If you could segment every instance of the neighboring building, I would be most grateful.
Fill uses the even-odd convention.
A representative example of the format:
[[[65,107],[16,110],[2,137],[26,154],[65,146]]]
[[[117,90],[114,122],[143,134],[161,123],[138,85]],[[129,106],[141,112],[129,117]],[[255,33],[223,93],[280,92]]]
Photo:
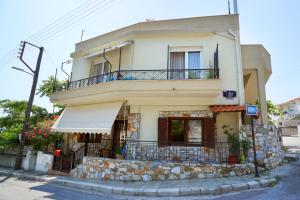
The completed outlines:
[[[284,114],[285,115],[289,117],[294,117],[298,115],[300,115],[300,97],[298,98],[292,99],[288,101],[277,105],[283,112]]]
[[[179,158],[170,157],[170,147],[179,147],[176,151],[183,151],[182,146],[186,147],[191,146],[193,150],[188,149],[193,155],[198,154],[197,144],[213,149],[227,140],[223,130],[225,126],[230,127],[231,131],[238,133],[241,125],[249,122],[245,114],[245,104],[254,104],[259,100],[261,110],[259,119],[257,123],[268,124],[265,85],[272,73],[270,55],[262,45],[241,45],[239,37],[239,15],[234,15],[213,16],[143,22],[122,28],[76,44],[75,52],[71,54],[73,61],[71,82],[63,87],[57,87],[55,93],[50,96],[51,102],[68,105],[53,127],[53,131],[66,133],[66,151],[70,149],[76,151],[85,143],[91,143],[85,151],[85,155],[114,157],[123,140],[126,139],[127,158],[138,159],[149,154],[140,152],[143,148],[143,144],[152,145],[150,153],[164,147],[170,159],[184,159],[179,152]]]
[[[300,136],[300,98],[296,98],[280,104],[276,105],[281,109],[284,114],[278,121],[278,122],[280,129],[281,127],[282,135],[287,136]]]

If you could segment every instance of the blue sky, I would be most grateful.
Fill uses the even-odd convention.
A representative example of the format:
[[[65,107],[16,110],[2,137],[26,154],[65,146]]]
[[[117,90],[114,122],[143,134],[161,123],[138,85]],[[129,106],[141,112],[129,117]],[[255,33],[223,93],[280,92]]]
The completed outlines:
[[[241,36],[241,42],[245,44],[263,44],[272,57],[273,74],[267,84],[267,98],[277,103],[300,96],[300,63],[299,59],[300,35],[300,27],[299,23],[300,15],[300,0],[240,0],[239,5]],[[55,68],[60,66],[61,62],[67,60],[74,49],[74,44],[80,40],[81,30],[85,30],[83,39],[87,39],[118,28],[149,19],[165,19],[189,17],[228,14],[227,0],[115,0],[110,6],[91,15],[88,19],[77,23],[60,33],[50,40],[37,42],[37,45],[44,45],[46,52],[43,58],[39,82],[55,72]],[[85,0],[28,0],[24,1],[18,0],[0,0],[0,21],[1,25],[0,50],[0,59],[28,36],[37,32],[85,2]],[[28,99],[32,79],[29,75],[10,69],[10,66],[24,67],[17,59],[9,59],[17,56],[15,51],[5,58],[12,62],[0,62],[0,99]],[[51,105],[47,98],[41,98],[37,96],[34,103],[51,109]],[[33,64],[35,59],[34,52],[28,50],[27,60]],[[59,77],[64,78],[63,72],[59,72]],[[65,67],[70,71],[71,65]]]

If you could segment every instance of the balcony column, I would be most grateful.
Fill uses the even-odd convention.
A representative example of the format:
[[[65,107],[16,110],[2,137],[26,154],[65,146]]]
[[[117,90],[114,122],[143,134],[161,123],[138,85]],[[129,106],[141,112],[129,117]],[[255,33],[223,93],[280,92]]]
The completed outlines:
[[[260,106],[261,123],[264,124],[268,124],[267,104],[266,99],[265,85],[265,81],[263,67],[258,67],[257,72],[256,70],[257,75],[257,79],[258,95]]]

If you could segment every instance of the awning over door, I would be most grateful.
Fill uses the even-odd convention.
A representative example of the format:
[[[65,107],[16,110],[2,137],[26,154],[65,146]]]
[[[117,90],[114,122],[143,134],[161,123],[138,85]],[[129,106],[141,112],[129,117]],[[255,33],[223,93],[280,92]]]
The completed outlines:
[[[123,103],[124,102],[112,102],[114,103],[93,104],[89,105],[71,106],[66,107],[51,129],[54,132],[77,133],[106,133],[110,134],[111,129]]]

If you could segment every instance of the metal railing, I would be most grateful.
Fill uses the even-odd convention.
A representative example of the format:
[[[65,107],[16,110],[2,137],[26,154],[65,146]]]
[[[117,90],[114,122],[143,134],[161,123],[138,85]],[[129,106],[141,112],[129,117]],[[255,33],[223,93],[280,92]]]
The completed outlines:
[[[197,163],[227,163],[230,152],[230,144],[226,142],[216,142],[212,143],[204,142],[192,142],[186,143],[165,141],[167,142],[157,141],[126,140],[122,142],[122,146],[121,153],[123,158],[127,160],[153,161],[168,162]],[[77,150],[68,155],[63,155],[55,160],[53,169],[59,171],[68,172],[72,169],[81,164],[84,156],[85,144]],[[116,158],[116,152],[112,151],[112,139],[104,139],[101,142],[87,143],[87,156],[95,157]],[[200,140],[199,138],[196,140],[191,140],[194,141]],[[248,158],[245,162],[249,162]]]
[[[213,163],[225,163],[228,161],[229,151],[229,144],[225,142],[217,142],[213,143],[201,142],[192,142],[187,144],[178,142],[174,143],[175,142],[139,141],[126,141],[126,152],[125,159],[132,160],[157,161],[179,162],[202,163],[212,162]]]
[[[88,78],[78,80],[66,83],[62,85],[56,86],[54,88],[54,92],[69,90],[94,85],[101,83],[109,82],[117,80],[176,80],[199,79],[219,79],[219,69],[173,69],[171,70],[122,70],[104,74]]]

